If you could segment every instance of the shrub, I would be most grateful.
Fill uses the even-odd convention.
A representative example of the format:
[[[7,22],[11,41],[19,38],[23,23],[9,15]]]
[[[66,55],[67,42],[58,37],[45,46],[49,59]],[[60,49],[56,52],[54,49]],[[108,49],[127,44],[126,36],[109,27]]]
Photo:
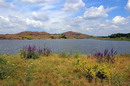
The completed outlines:
[[[58,37],[60,38],[67,39],[66,35],[64,34],[62,34]]]
[[[99,52],[101,51],[95,53],[95,54],[92,55],[98,58],[97,59],[99,63],[104,61],[114,63],[115,61],[114,57],[117,53],[118,52],[113,49],[110,50],[110,51],[107,49],[106,48],[103,52]]]
[[[28,58],[30,58],[34,59],[39,58],[39,54],[41,54],[40,49],[38,49],[37,51],[36,46],[32,46],[28,45],[30,46],[24,46],[22,50],[20,50],[20,53],[21,57],[26,58],[30,59]]]
[[[96,83],[96,79],[100,79],[102,83],[104,81],[102,80],[109,79],[110,79],[110,76],[111,72],[107,66],[105,65],[94,64],[90,64],[85,61],[80,61],[80,59],[78,59],[76,63],[77,69],[81,71],[85,74],[88,81],[90,84],[93,80],[94,78]]]
[[[101,84],[102,83],[104,79],[109,79],[110,77],[110,71],[107,67],[103,66],[101,67],[99,67],[96,73],[96,77],[97,77],[101,80]]]
[[[92,66],[91,65],[87,65],[85,68],[86,74],[86,78],[88,79],[89,83],[91,83],[94,77],[95,73]]]

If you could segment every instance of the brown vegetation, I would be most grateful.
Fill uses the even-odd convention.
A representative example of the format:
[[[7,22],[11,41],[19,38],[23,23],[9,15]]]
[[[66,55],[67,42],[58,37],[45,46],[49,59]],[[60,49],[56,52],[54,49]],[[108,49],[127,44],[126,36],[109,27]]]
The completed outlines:
[[[71,32],[71,31],[60,34],[50,34],[46,32],[39,32],[27,31],[23,31],[25,32],[21,32],[16,34],[1,34],[0,36],[0,40],[29,40],[38,39],[36,40],[43,39],[64,39],[65,36],[65,38],[70,39],[81,39],[90,38],[91,36],[84,34],[75,32]],[[62,36],[63,34],[64,36],[63,38]]]

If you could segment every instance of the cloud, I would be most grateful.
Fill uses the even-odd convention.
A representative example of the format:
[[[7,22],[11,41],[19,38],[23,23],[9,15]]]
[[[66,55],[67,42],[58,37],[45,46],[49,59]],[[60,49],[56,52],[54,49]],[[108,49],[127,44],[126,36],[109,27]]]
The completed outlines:
[[[37,20],[28,17],[16,16],[10,16],[6,17],[4,16],[0,16],[0,30],[2,31],[1,34],[4,30],[6,34],[9,30],[11,34],[12,33],[19,32],[26,30],[31,29],[29,28],[33,29],[36,28],[34,29],[40,28],[38,29],[43,28],[44,24],[44,22],[40,21],[36,19]],[[14,31],[11,31],[12,30]]]
[[[66,0],[66,1],[64,5],[64,10],[67,11],[73,11],[71,12],[75,11],[79,11],[78,10],[85,7],[85,3],[81,0]]]
[[[130,24],[129,19],[130,21],[130,18],[127,17],[117,16],[110,20],[108,20],[110,14],[109,13],[116,7],[104,7],[104,5],[100,5],[99,7],[87,7],[84,5],[88,5],[82,0],[13,0],[13,2],[11,2],[12,0],[9,2],[2,0],[0,0],[0,12],[1,12],[0,17],[0,33],[16,33],[27,30],[44,31],[46,31],[50,33],[61,33],[67,31],[73,31],[80,32],[92,35],[107,35],[114,32],[116,30],[120,31],[120,32],[124,30],[130,31],[128,28],[130,28],[129,24]],[[16,8],[17,6],[17,11],[11,9],[11,10],[6,7],[5,8],[1,9],[1,7],[8,6],[12,3]],[[106,20],[107,18],[107,22]]]
[[[11,3],[5,2],[5,0],[0,0],[0,8],[15,8],[15,6]]]
[[[128,0],[126,7],[127,10],[130,11],[130,0]]]
[[[93,19],[104,18],[108,16],[108,14],[107,14],[110,10],[110,8],[104,8],[104,6],[102,5],[98,7],[93,7],[87,8],[84,14],[84,18],[91,19]]]
[[[37,4],[49,2],[54,0],[16,0],[19,1],[32,4]]]
[[[117,25],[124,25],[129,23],[127,22],[129,22],[127,18],[121,16],[117,16],[115,17],[110,21],[108,22],[110,22]]]
[[[33,19],[39,21],[45,21],[49,20],[48,16],[46,14],[39,12],[32,12],[31,17]]]
[[[13,33],[20,32],[26,30],[26,26],[23,26],[24,21],[25,22],[22,18],[11,16],[10,17],[0,16],[0,33]]]

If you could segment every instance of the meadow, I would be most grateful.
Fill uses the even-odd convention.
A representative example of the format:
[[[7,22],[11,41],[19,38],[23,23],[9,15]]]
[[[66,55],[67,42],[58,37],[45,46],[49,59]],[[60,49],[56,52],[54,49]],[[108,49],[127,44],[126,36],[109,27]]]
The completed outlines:
[[[130,86],[130,55],[128,54],[116,55],[116,51],[112,50],[104,50],[104,52],[96,52],[95,54],[91,55],[84,55],[77,52],[75,52],[72,54],[65,52],[63,52],[59,54],[52,53],[49,49],[50,48],[45,48],[44,51],[41,49],[37,49],[34,47],[24,47],[20,52],[19,54],[15,55],[5,55],[7,54],[0,55],[0,86]]]

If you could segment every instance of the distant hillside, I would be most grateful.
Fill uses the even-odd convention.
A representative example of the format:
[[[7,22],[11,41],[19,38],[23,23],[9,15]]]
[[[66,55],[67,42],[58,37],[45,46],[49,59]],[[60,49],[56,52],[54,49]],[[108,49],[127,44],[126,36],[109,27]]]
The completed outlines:
[[[8,34],[0,35],[0,40],[26,40],[41,39],[83,39],[90,38],[93,37],[85,34],[84,34],[76,32],[68,31],[70,32],[65,32],[61,34],[51,34],[46,32],[42,32],[28,31],[23,31],[25,32],[21,32],[16,34]]]
[[[34,36],[41,35],[51,35],[49,33],[45,32],[37,32],[29,31],[25,31],[17,34],[20,35],[36,35]]]
[[[61,33],[64,35],[69,39],[81,39],[93,37],[85,34],[84,34],[76,32],[69,31],[67,32]]]

